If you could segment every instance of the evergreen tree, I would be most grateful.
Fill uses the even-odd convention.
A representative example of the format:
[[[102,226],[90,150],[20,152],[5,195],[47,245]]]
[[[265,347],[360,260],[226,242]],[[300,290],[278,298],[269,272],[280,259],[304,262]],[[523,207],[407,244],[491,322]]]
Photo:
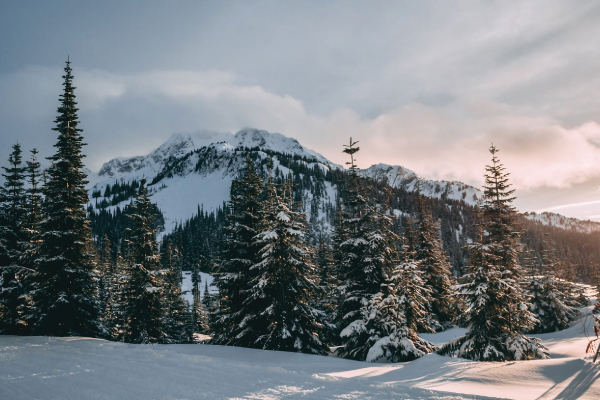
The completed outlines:
[[[99,255],[97,264],[98,266],[98,298],[100,303],[101,313],[102,317],[105,313],[110,296],[112,290],[111,286],[114,273],[112,257],[112,243],[106,234],[99,244],[98,255]]]
[[[145,186],[146,180],[142,179],[138,195],[132,208],[134,213],[131,215],[134,225],[130,235],[131,254],[126,267],[127,280],[124,292],[124,310],[125,326],[124,341],[131,343],[164,343],[168,342],[166,314],[168,310],[166,294],[165,272],[162,268],[154,224],[154,215],[152,206]]]
[[[209,320],[203,304],[201,300],[201,292],[199,286],[194,286],[192,290],[193,295],[192,314],[193,328],[194,333],[197,333],[207,335],[210,333]],[[206,299],[206,293],[205,296]]]
[[[469,329],[466,335],[450,342],[441,349],[442,353],[483,361],[493,361],[516,360],[549,357],[548,350],[540,343],[539,339],[523,337],[522,332],[531,329],[537,321],[530,311],[518,282],[520,269],[517,259],[518,245],[517,241],[519,233],[514,222],[516,217],[514,209],[511,205],[513,191],[509,189],[508,176],[496,157],[497,149],[493,146],[489,149],[492,154],[492,166],[487,166],[484,205],[479,230],[479,240],[469,246],[471,251],[469,273],[463,276],[459,293],[465,297],[468,306],[464,316]]]
[[[23,313],[23,309],[25,305],[25,288],[24,281],[26,272],[22,265],[25,246],[26,234],[24,227],[26,217],[25,198],[26,194],[24,187],[25,169],[22,165],[20,144],[15,144],[9,158],[9,167],[1,167],[6,172],[1,175],[5,178],[4,185],[0,189],[0,334],[16,334],[23,333],[26,328]]]
[[[451,266],[442,250],[437,223],[434,222],[431,212],[427,207],[424,198],[419,194],[417,205],[417,215],[415,235],[415,258],[419,263],[425,281],[425,285],[429,290],[429,308],[433,317],[427,324],[434,326],[437,332],[447,325],[455,318],[453,305],[455,294],[453,288],[455,284]]]
[[[265,349],[320,354],[328,354],[328,348],[321,338],[322,325],[320,321],[323,313],[309,305],[310,300],[318,289],[315,283],[315,270],[310,261],[311,251],[307,243],[308,232],[305,212],[298,211],[300,207],[293,204],[291,181],[289,177],[283,188],[283,194],[278,193],[270,179],[267,188],[267,200],[263,210],[258,232],[252,241],[259,250],[259,261],[251,267],[255,272],[245,305],[249,311],[243,324],[252,328],[257,337],[252,347]]]
[[[339,296],[337,296],[336,290],[339,285],[337,274],[335,272],[335,265],[333,257],[333,253],[329,243],[323,237],[319,242],[316,257],[316,261],[318,281],[319,288],[317,292],[318,298],[313,302],[315,307],[320,309],[324,312],[323,325],[324,323],[323,338],[326,343],[331,343],[336,341],[335,335],[337,334],[334,321],[337,310]]]
[[[530,311],[535,314],[538,321],[531,332],[538,333],[552,332],[568,328],[568,323],[576,317],[578,310],[565,304],[565,296],[560,289],[560,282],[555,278],[554,271],[557,261],[549,247],[542,251],[542,264],[540,274],[530,276],[527,288],[530,296]]]
[[[35,261],[38,252],[40,233],[40,225],[42,221],[42,195],[41,176],[42,178],[41,166],[37,158],[38,150],[34,148],[31,152],[31,160],[26,162],[26,172],[25,174],[28,185],[25,206],[26,215],[23,225],[26,238],[25,242],[26,246],[22,263],[26,271],[26,296],[29,297],[29,292],[33,290],[32,286],[33,282],[33,273],[35,270]]]
[[[255,172],[250,158],[248,156],[246,169],[240,177],[232,181],[228,206],[230,213],[227,217],[225,229],[226,236],[221,254],[221,263],[215,279],[215,283],[219,289],[219,314],[213,326],[215,343],[247,347],[252,347],[258,338],[251,327],[245,324],[246,317],[252,310],[245,309],[245,301],[248,296],[249,283],[256,273],[250,269],[258,259],[256,245],[253,241],[261,217],[263,181]]]
[[[361,308],[361,318],[356,319],[341,332],[341,336],[346,339],[344,353],[347,358],[375,362],[382,359],[389,362],[401,362],[413,360],[429,353],[435,350],[435,346],[418,336],[417,331],[420,326],[427,326],[426,319],[428,315],[426,296],[428,292],[421,277],[421,273],[418,268],[418,263],[413,260],[400,261],[394,268],[389,280],[382,284],[379,292],[370,297],[370,301]],[[429,328],[429,332],[433,332],[433,328]]]
[[[518,258],[521,247],[519,239],[522,232],[516,221],[518,216],[516,210],[512,204],[514,200],[514,190],[510,189],[509,175],[497,157],[498,149],[492,145],[489,150],[492,155],[492,164],[486,167],[484,191],[484,202],[482,210],[486,234],[484,238],[485,243],[490,243],[495,257],[495,263],[507,279],[513,280],[514,284],[506,287],[504,316],[509,326],[510,331],[522,333],[530,329],[535,320],[529,311],[527,302],[520,285],[522,268],[519,263]]]
[[[106,279],[108,292],[108,297],[105,304],[102,319],[107,337],[116,340],[123,340],[125,333],[125,297],[124,288],[126,287],[127,279],[124,262],[119,246],[116,246],[116,254],[111,266],[108,267]]]
[[[351,156],[348,178],[342,200],[340,216],[336,232],[336,267],[341,281],[340,290],[341,297],[337,312],[337,320],[343,346],[337,351],[341,356],[352,359],[375,361],[383,357],[390,361],[405,361],[416,358],[431,351],[434,347],[416,336],[416,325],[420,324],[432,331],[425,318],[428,313],[425,307],[426,301],[418,271],[404,267],[417,265],[407,257],[402,262],[398,249],[403,239],[393,232],[393,220],[384,202],[376,206],[363,196],[354,156],[358,149],[355,142],[351,141],[344,151]]]
[[[391,221],[390,217],[382,213],[365,198],[354,156],[359,149],[351,139],[343,152],[351,156],[340,207],[340,213],[334,240],[335,246],[334,251],[335,267],[340,284],[337,290],[339,294],[336,322],[343,346],[337,351],[341,356],[364,360],[369,334],[366,330],[350,328],[364,322],[364,307],[369,304],[373,296],[380,292],[382,284],[388,282],[393,265],[397,259],[396,244],[397,236],[390,231]]]
[[[192,342],[192,338],[186,330],[186,326],[190,317],[188,304],[183,297],[181,292],[182,278],[182,272],[179,266],[177,252],[174,252],[172,246],[168,244],[164,255],[166,272],[164,277],[166,281],[164,285],[166,308],[166,322],[165,330],[169,343],[188,343]]]
[[[91,234],[85,208],[88,199],[86,188],[86,175],[83,171],[82,154],[83,138],[80,133],[75,97],[70,65],[67,60],[64,78],[64,91],[61,96],[55,130],[59,133],[58,140],[55,145],[56,154],[48,158],[52,163],[47,172],[47,180],[44,192],[43,212],[44,218],[40,227],[40,243],[38,256],[36,260],[35,289],[32,294],[32,311],[37,318],[35,332],[42,335],[79,335],[94,336],[99,333],[99,306],[96,296],[97,283],[94,277],[95,262],[92,255],[88,251],[91,238]]]

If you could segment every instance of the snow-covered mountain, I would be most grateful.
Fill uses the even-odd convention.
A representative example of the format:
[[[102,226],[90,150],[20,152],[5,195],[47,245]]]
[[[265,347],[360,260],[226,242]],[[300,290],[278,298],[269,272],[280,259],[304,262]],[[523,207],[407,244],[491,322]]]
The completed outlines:
[[[157,203],[164,215],[166,232],[172,230],[178,222],[184,221],[197,212],[199,205],[207,211],[214,210],[228,200],[231,182],[246,165],[247,149],[258,150],[258,157],[263,160],[274,153],[274,168],[286,176],[290,169],[281,164],[277,154],[293,156],[305,163],[307,168],[319,168],[325,172],[331,169],[343,169],[339,165],[332,163],[320,154],[303,146],[295,139],[286,137],[278,133],[270,133],[266,131],[248,128],[235,133],[202,132],[191,134],[174,134],[160,147],[148,155],[126,158],[116,158],[105,163],[98,173],[90,176],[90,196],[95,192],[97,197],[91,198],[91,204],[94,208],[105,200],[110,202],[108,209],[123,205],[115,202],[110,195],[105,198],[104,194],[107,186],[114,186],[115,182],[129,182],[146,178],[151,185],[153,193],[152,200]],[[335,188],[330,184],[326,184],[318,198],[323,204],[333,202],[335,198]],[[306,193],[304,201],[309,203],[314,197],[313,193]]]
[[[175,133],[167,141],[154,151],[146,156],[126,157],[114,158],[103,165],[97,175],[91,179],[98,183],[98,179],[114,179],[138,177],[142,176],[153,177],[165,167],[167,163],[181,157],[194,150],[214,144],[226,144],[225,148],[237,148],[241,147],[256,148],[303,156],[309,158],[314,158],[325,164],[335,166],[320,154],[304,147],[295,139],[286,137],[278,133],[272,133],[262,130],[248,128],[239,131],[235,134],[219,132],[203,131],[195,133]]]
[[[421,178],[414,172],[401,166],[392,166],[380,163],[363,170],[360,172],[363,176],[379,180],[385,179],[392,187],[404,187],[407,191],[412,192],[418,191],[424,196],[438,199],[443,198],[462,201],[470,205],[477,205],[483,196],[482,192],[478,189],[464,183],[455,181],[438,181]]]
[[[538,214],[534,212],[527,212],[523,214],[527,219],[545,225],[567,230],[571,230],[583,233],[591,233],[600,231],[600,222],[592,221],[585,221],[568,217],[558,214],[549,212],[545,212]]]
[[[236,133],[210,132],[206,131],[188,134],[174,134],[156,150],[145,156],[112,159],[103,165],[99,172],[90,174],[90,195],[95,192],[97,196],[90,201],[95,208],[105,200],[104,207],[112,209],[130,202],[128,198],[115,202],[114,196],[103,197],[108,184],[112,186],[117,182],[129,182],[146,177],[153,192],[153,201],[157,203],[165,218],[165,231],[170,232],[178,223],[186,220],[196,213],[200,205],[205,211],[215,210],[228,200],[231,182],[246,165],[247,149],[254,150],[261,161],[273,155],[275,169],[285,176],[290,171],[279,159],[285,155],[305,164],[308,169],[320,168],[323,173],[333,170],[343,170],[342,166],[333,163],[317,152],[303,146],[295,139],[276,133],[247,128]],[[476,205],[483,196],[479,189],[457,181],[438,181],[421,178],[414,172],[401,166],[378,164],[360,171],[360,175],[378,180],[384,180],[394,187],[402,187],[409,192],[419,191],[423,195],[433,198],[461,201],[469,205]],[[335,203],[336,193],[335,183],[327,181],[304,192],[303,199],[308,213],[315,211],[320,214],[313,216],[313,222],[324,219],[326,207]],[[556,214],[546,213],[541,214],[525,213],[526,218],[543,224],[585,232],[600,231],[600,223],[581,221]]]

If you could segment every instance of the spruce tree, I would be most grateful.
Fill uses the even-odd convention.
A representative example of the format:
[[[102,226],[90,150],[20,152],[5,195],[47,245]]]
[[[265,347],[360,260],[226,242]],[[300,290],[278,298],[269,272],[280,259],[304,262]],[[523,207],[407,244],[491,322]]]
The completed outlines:
[[[219,316],[217,306],[218,299],[218,295],[210,293],[208,282],[206,280],[205,285],[204,293],[202,299],[202,305],[207,317],[209,329],[207,334],[211,334],[215,331],[214,327],[216,323],[216,320]]]
[[[438,331],[449,325],[455,316],[454,311],[455,293],[452,287],[456,284],[452,272],[452,267],[442,249],[438,225],[433,219],[431,211],[427,206],[424,198],[419,194],[417,203],[415,239],[415,258],[419,263],[425,281],[425,285],[429,290],[429,310],[433,317],[429,323]]]
[[[123,340],[125,333],[125,295],[124,288],[126,287],[127,279],[125,268],[124,260],[121,254],[120,246],[116,246],[116,254],[111,266],[108,267],[106,279],[108,292],[108,296],[102,317],[104,328],[107,337],[116,340]]]
[[[41,166],[37,158],[38,150],[34,148],[31,152],[31,159],[26,162],[26,170],[25,175],[28,186],[25,204],[25,219],[23,225],[26,238],[25,242],[26,246],[22,262],[27,272],[26,277],[26,282],[28,287],[27,292],[32,290],[31,286],[33,283],[32,276],[35,269],[35,262],[39,245],[40,232],[40,225],[42,221],[42,192],[41,179],[42,177]]]
[[[418,336],[419,327],[426,326],[428,313],[427,307],[428,301],[426,297],[429,293],[421,277],[422,273],[414,260],[404,260],[395,266],[389,281],[381,286],[381,291],[373,296],[369,304],[363,308],[363,318],[353,328],[360,326],[369,334],[369,338],[362,348],[356,346],[354,352],[368,350],[365,356],[356,354],[352,358],[375,362],[382,359],[391,362],[401,362],[410,361],[430,353],[436,349],[434,345]],[[429,332],[434,332],[430,327]]]
[[[190,317],[188,304],[183,297],[181,292],[182,278],[182,272],[178,261],[179,257],[176,251],[174,251],[170,243],[169,243],[164,254],[161,258],[165,258],[165,263],[164,267],[166,271],[164,277],[165,281],[164,284],[166,309],[165,330],[169,343],[189,343],[193,340],[186,331],[186,326]]]
[[[467,334],[450,342],[441,349],[441,353],[484,361],[518,360],[536,358],[549,358],[548,350],[535,338],[527,338],[521,334],[532,328],[537,321],[531,311],[519,284],[520,268],[517,258],[519,247],[518,243],[519,231],[515,223],[516,213],[511,204],[513,191],[509,189],[508,176],[496,156],[497,150],[493,145],[490,149],[492,156],[492,165],[486,167],[484,199],[484,204],[479,225],[479,239],[468,247],[471,251],[469,273],[463,276],[459,294],[464,296],[468,307],[464,314],[464,318],[469,328]]]
[[[210,333],[209,322],[208,316],[206,312],[203,304],[201,300],[201,292],[199,286],[194,286],[192,290],[193,298],[192,310],[193,332],[205,335],[207,335]]]
[[[376,240],[377,252],[384,251],[384,256],[387,251],[389,243],[387,232],[379,234],[375,207],[371,206],[363,193],[362,181],[358,174],[354,156],[361,149],[350,139],[349,145],[345,146],[344,153],[350,155],[349,169],[346,173],[339,210],[338,223],[335,230],[334,243],[334,253],[335,271],[338,275],[339,285],[336,289],[339,298],[336,316],[336,321],[338,335],[356,321],[362,319],[362,307],[370,302],[372,296],[380,291],[381,284],[385,282],[391,269],[391,261],[388,257],[380,258],[371,256],[369,238]],[[350,338],[346,335],[341,342],[345,345],[352,343],[362,344],[368,339],[362,332],[362,339]],[[350,346],[337,351],[343,356],[350,356],[353,352]]]
[[[25,229],[26,214],[25,201],[26,193],[24,187],[25,169],[22,165],[21,149],[19,144],[15,144],[9,158],[9,167],[1,167],[6,172],[2,174],[5,180],[4,184],[0,189],[0,334],[17,334],[25,332],[26,324],[23,314],[23,309],[25,305],[25,286],[24,281],[27,274],[22,264],[27,237]]]
[[[567,328],[569,322],[575,319],[579,312],[577,309],[565,304],[565,294],[561,289],[560,281],[555,277],[554,268],[557,263],[557,261],[550,248],[547,248],[542,251],[542,264],[540,270],[540,274],[530,276],[527,283],[527,288],[530,299],[530,310],[536,317],[538,321],[530,332],[537,333],[553,332]]]
[[[26,333],[31,333],[36,319],[31,310],[32,302],[31,295],[35,288],[35,280],[36,260],[38,252],[40,235],[40,225],[42,221],[42,192],[41,179],[43,174],[41,171],[41,166],[37,158],[38,151],[34,148],[31,152],[31,159],[26,161],[25,176],[28,188],[26,190],[26,198],[24,203],[25,213],[24,220],[22,224],[24,237],[23,244],[23,254],[21,259],[22,271],[22,281],[24,288],[23,301],[21,305],[21,312],[26,329]]]
[[[44,219],[40,225],[39,247],[36,262],[35,288],[32,294],[33,310],[36,320],[35,334],[60,336],[71,335],[96,336],[99,332],[99,306],[96,296],[97,283],[94,277],[95,261],[89,252],[91,237],[91,233],[86,213],[85,206],[88,201],[86,186],[86,175],[83,171],[82,155],[83,138],[79,126],[70,62],[66,62],[63,88],[54,129],[59,133],[55,155],[48,158],[52,163],[47,172],[47,181],[45,186],[43,208]]]
[[[162,267],[156,239],[156,229],[154,225],[155,215],[145,186],[146,180],[142,179],[138,194],[132,207],[131,218],[135,227],[130,232],[129,240],[131,251],[130,258],[126,263],[126,270],[127,280],[124,291],[124,341],[130,343],[164,343],[168,342],[166,314],[168,310],[166,298],[166,283],[164,278],[165,272]]]
[[[522,268],[519,263],[518,258],[521,247],[519,239],[522,232],[517,222],[518,215],[512,203],[514,191],[509,183],[509,175],[497,157],[498,149],[492,145],[489,150],[492,155],[491,165],[486,166],[484,193],[484,203],[482,209],[482,216],[484,220],[486,233],[484,241],[492,244],[493,253],[496,258],[495,262],[507,279],[513,280],[514,284],[506,288],[504,317],[511,332],[520,333],[528,331],[535,322],[535,318],[529,312],[526,298],[520,285]]]
[[[263,181],[254,170],[250,157],[248,157],[246,168],[240,176],[232,181],[228,206],[229,212],[224,230],[226,235],[221,252],[221,263],[215,278],[215,283],[219,290],[219,315],[213,324],[214,336],[213,343],[247,347],[251,347],[257,339],[257,335],[253,332],[252,327],[245,324],[246,315],[253,310],[245,309],[245,301],[248,295],[249,283],[255,274],[251,269],[258,259],[256,245],[253,241],[261,217]]]
[[[343,357],[359,360],[375,361],[383,357],[390,361],[404,361],[416,358],[431,351],[434,347],[417,337],[412,317],[408,306],[417,304],[422,305],[419,309],[423,316],[427,314],[421,289],[410,293],[407,288],[409,272],[404,270],[404,258],[400,257],[399,248],[403,239],[393,232],[393,219],[385,203],[377,205],[371,203],[363,194],[362,183],[358,175],[354,155],[359,150],[355,143],[351,141],[344,151],[351,156],[345,190],[342,197],[340,217],[336,228],[335,247],[335,262],[341,284],[339,288],[340,298],[337,313],[337,321],[342,347],[336,352]],[[421,324],[427,325],[425,318],[417,318]],[[406,258],[407,262],[414,264],[414,260]]]
[[[251,347],[274,350],[321,354],[328,354],[328,347],[321,339],[322,323],[322,312],[311,306],[310,301],[318,289],[315,283],[315,269],[311,262],[311,250],[308,244],[308,232],[305,212],[301,212],[298,204],[293,204],[291,178],[283,186],[283,193],[279,193],[270,178],[266,191],[267,199],[261,215],[261,223],[253,242],[259,250],[259,261],[250,268],[255,272],[245,305],[249,311],[243,324],[250,327],[258,337]]]

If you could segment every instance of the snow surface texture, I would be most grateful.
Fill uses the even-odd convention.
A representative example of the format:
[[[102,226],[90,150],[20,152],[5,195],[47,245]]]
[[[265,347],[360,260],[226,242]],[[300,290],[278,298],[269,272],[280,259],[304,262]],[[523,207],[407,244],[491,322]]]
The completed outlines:
[[[600,365],[591,364],[591,356],[584,353],[587,341],[582,331],[583,325],[581,321],[564,331],[538,335],[552,352],[552,359],[501,363],[484,363],[430,354],[411,362],[395,364],[375,364],[320,356],[209,345],[134,345],[80,337],[65,338],[0,336],[0,399],[20,400],[39,399],[164,399],[168,400],[201,399],[428,399],[448,400],[471,399],[600,399]],[[454,328],[445,332],[423,336],[436,344],[442,344],[465,333],[463,329]],[[588,323],[586,327],[589,335],[592,326]]]

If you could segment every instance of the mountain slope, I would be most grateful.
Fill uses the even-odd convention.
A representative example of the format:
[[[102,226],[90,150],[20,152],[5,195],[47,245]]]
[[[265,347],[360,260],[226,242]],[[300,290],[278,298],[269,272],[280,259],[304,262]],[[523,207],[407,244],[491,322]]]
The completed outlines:
[[[414,172],[406,168],[399,166],[392,166],[380,163],[372,166],[360,172],[361,175],[367,177],[378,180],[385,180],[390,186],[397,187],[401,187],[410,192],[418,192],[422,195],[427,197],[439,199],[445,198],[446,199],[462,201],[470,205],[474,206],[479,204],[483,197],[482,192],[478,189],[464,183],[455,181],[441,181],[429,180],[421,178]]]
[[[91,188],[91,206],[96,209],[106,201],[110,210],[130,202],[129,198],[120,198],[116,200],[114,194],[104,196],[107,186],[114,186],[115,182],[131,182],[145,177],[151,184],[152,201],[157,203],[165,218],[165,231],[169,232],[179,223],[189,218],[197,211],[199,206],[208,211],[215,210],[229,199],[229,192],[232,181],[246,165],[246,160],[250,153],[261,166],[269,156],[273,156],[276,173],[286,176],[291,170],[281,163],[281,159],[290,156],[305,164],[307,169],[319,169],[324,172],[334,169],[341,170],[341,166],[334,164],[318,153],[299,144],[297,140],[289,138],[277,133],[271,133],[254,129],[244,129],[234,135],[227,133],[204,132],[196,134],[175,134],[156,150],[148,155],[128,158],[116,158],[104,164],[97,175],[90,176]],[[335,202],[335,191],[331,185],[325,184],[319,196],[324,204]],[[314,195],[310,189],[303,195],[305,201],[313,201]],[[266,168],[261,172],[266,173]]]
[[[208,211],[222,206],[228,199],[231,182],[245,166],[247,154],[243,150],[254,150],[263,161],[270,155],[274,158],[276,166],[284,175],[291,171],[279,162],[282,155],[289,155],[303,161],[308,169],[320,168],[325,173],[333,170],[342,171],[343,167],[333,163],[320,154],[304,147],[296,140],[279,134],[248,128],[235,133],[202,132],[191,134],[174,134],[160,147],[148,155],[126,158],[116,158],[105,163],[97,174],[91,174],[90,179],[92,192],[103,194],[108,186],[118,182],[130,182],[145,177],[153,187],[153,199],[164,214],[166,232],[170,231],[177,223],[190,217],[201,206]],[[410,192],[418,191],[427,197],[462,201],[472,206],[482,197],[479,190],[459,182],[436,181],[419,178],[414,172],[402,167],[378,164],[361,171],[361,175],[378,180],[384,179],[395,187],[401,187]],[[321,208],[334,203],[336,190],[334,182],[326,182],[320,195]],[[306,201],[312,201],[315,196],[309,189],[303,196]],[[92,202],[92,207],[106,198],[99,195]],[[111,207],[128,202],[128,199],[115,203],[109,199]]]

